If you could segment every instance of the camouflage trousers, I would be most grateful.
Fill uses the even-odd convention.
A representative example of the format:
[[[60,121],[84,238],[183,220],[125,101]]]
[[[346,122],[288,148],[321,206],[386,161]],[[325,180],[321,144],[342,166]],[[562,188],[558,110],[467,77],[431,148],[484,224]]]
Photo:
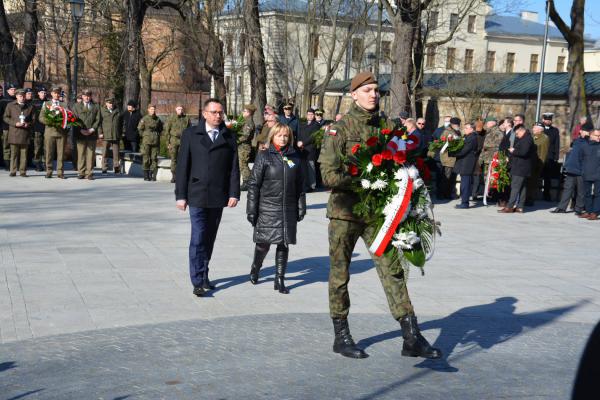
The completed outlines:
[[[156,173],[158,169],[158,161],[159,145],[154,145],[144,144],[141,146],[142,152],[142,161],[143,170],[150,170]]]
[[[350,299],[348,289],[348,285],[350,278],[349,270],[352,253],[360,236],[368,246],[375,235],[376,228],[362,223],[336,219],[330,219],[329,226],[330,272],[329,279],[329,298],[330,314],[332,318],[347,318],[350,307]],[[371,256],[374,263],[385,293],[392,316],[397,320],[408,314],[415,313],[409,297],[404,271],[397,261],[392,261],[385,257],[378,257],[372,254]]]
[[[178,153],[180,146],[179,144],[172,144],[169,150],[170,159],[171,159],[170,169],[172,173],[176,172],[177,161]]]
[[[251,149],[250,145],[244,144],[240,144],[238,147],[239,166],[240,172],[243,182],[247,182],[249,180],[251,172],[248,165],[249,161],[250,161]]]

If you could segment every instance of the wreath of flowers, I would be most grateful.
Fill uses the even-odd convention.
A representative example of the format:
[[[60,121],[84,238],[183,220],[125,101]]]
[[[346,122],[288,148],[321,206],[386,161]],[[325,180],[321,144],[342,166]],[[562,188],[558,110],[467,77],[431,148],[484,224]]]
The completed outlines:
[[[47,105],[44,109],[44,115],[46,126],[48,126],[60,129],[65,129],[73,127],[83,127],[83,122],[79,118],[74,115],[72,111],[60,106],[55,106]]]

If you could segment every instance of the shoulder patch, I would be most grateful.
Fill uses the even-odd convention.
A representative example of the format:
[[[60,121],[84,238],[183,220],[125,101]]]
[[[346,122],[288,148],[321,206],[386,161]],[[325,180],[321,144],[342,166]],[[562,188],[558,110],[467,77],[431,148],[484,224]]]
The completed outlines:
[[[337,131],[334,129],[329,129],[328,131],[328,135],[332,136],[336,136],[337,135]]]

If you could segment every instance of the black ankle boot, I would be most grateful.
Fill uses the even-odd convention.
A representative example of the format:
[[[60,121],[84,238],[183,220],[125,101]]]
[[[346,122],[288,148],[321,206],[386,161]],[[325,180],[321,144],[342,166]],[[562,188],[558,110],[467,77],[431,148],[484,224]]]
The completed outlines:
[[[285,286],[284,282],[287,265],[288,257],[288,249],[278,246],[276,252],[275,260],[276,268],[276,272],[274,284],[274,290],[278,290],[281,294],[288,294],[289,290]]]
[[[252,284],[257,284],[259,277],[259,273],[269,249],[269,245],[265,244],[257,243],[255,247],[254,257],[250,272],[250,280]]]
[[[422,357],[430,359],[435,359],[439,358],[443,355],[440,350],[431,346],[428,342],[421,334],[418,325],[416,315],[406,315],[400,319],[400,323],[402,331],[402,335],[404,340],[402,351],[402,356],[417,357]]]
[[[334,318],[332,319],[334,327],[335,338],[333,346],[333,351],[349,358],[367,358],[368,354],[361,349],[357,347],[350,333],[349,327],[347,319]]]
[[[211,283],[208,277],[209,268],[208,267],[208,261],[206,261],[206,264],[205,269],[203,273],[203,278],[202,289],[207,290],[214,290],[215,288],[215,286],[211,284]]]
[[[144,170],[144,181],[150,181],[150,171],[148,170]]]
[[[152,181],[156,181],[157,179],[157,171],[150,171],[150,180]]]

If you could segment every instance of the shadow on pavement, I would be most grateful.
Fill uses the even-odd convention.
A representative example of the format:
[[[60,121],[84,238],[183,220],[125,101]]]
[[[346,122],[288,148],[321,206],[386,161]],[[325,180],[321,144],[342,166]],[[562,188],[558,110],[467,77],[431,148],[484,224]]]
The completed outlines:
[[[308,209],[325,209],[327,207],[327,203],[319,203],[317,204],[308,205],[307,208]]]
[[[0,363],[0,372],[3,372],[7,370],[12,369],[17,367],[16,362],[12,361],[8,361],[10,362],[4,362]]]
[[[422,331],[434,329],[440,329],[440,334],[432,345],[441,349],[444,355],[442,359],[422,361],[414,366],[440,372],[457,372],[458,368],[450,365],[448,358],[452,355],[458,345],[472,346],[453,358],[455,360],[507,341],[526,331],[538,328],[551,322],[560,316],[569,313],[586,302],[582,301],[569,306],[528,313],[518,314],[514,313],[518,299],[514,297],[503,297],[497,299],[492,303],[462,308],[446,317],[422,323],[420,327]],[[358,345],[364,348],[386,340],[402,337],[401,330],[396,330],[361,340]]]
[[[45,389],[39,389],[30,391],[24,393],[7,399],[8,400],[15,400],[22,399],[30,395],[32,395],[43,391]]]

